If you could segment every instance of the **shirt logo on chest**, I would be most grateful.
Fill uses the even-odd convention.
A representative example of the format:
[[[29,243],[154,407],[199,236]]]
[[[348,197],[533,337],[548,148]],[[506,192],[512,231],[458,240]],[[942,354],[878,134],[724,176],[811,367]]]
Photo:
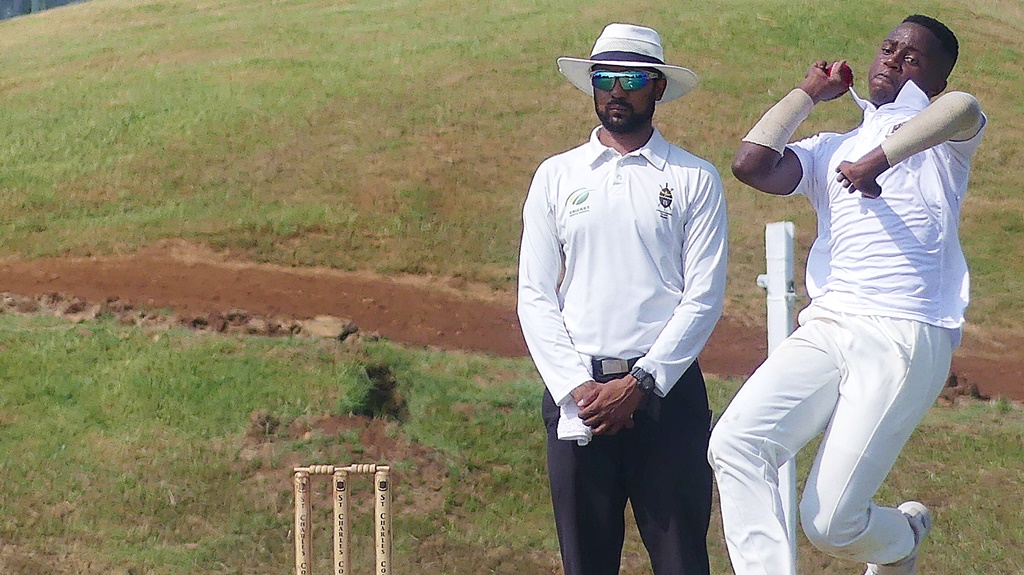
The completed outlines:
[[[590,195],[590,190],[585,188],[581,188],[574,191],[569,195],[566,203],[569,209],[568,216],[572,217],[589,211],[590,206],[586,204]]]
[[[659,203],[662,209],[658,209],[659,214],[663,219],[667,219],[671,214],[670,210],[673,200],[672,190],[667,183],[661,187],[659,194]]]

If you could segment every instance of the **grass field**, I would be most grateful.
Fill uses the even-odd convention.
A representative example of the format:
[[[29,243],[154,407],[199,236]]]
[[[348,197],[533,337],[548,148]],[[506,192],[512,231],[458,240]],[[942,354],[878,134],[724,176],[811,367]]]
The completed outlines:
[[[179,0],[95,0],[0,23],[0,258],[130,252],[164,238],[181,238],[255,261],[458,277],[508,290],[514,284],[520,208],[532,171],[541,159],[580,142],[595,122],[590,102],[556,74],[555,57],[587,54],[599,29],[609,21],[635,21],[661,30],[670,60],[693,68],[703,80],[695,93],[658,111],[657,120],[666,136],[714,162],[723,172],[732,223],[728,311],[742,315],[764,304],[753,279],[763,269],[762,224],[784,218],[797,222],[799,253],[809,245],[814,222],[806,204],[758,196],[738,184],[726,170],[736,143],[762,111],[798,81],[813,58],[846,58],[862,75],[878,42],[900,18],[917,11],[939,16],[957,31],[964,49],[950,86],[977,94],[991,121],[973,173],[962,233],[975,283],[970,320],[979,327],[1024,329],[1021,171],[1024,8],[1017,0],[865,2],[734,0],[695,3],[521,0],[470,1]],[[0,572],[19,574],[287,574],[291,563],[289,466],[299,462],[385,459],[396,467],[396,567],[398,573],[557,573],[557,550],[543,465],[538,379],[529,361],[406,349],[382,341],[344,347],[315,340],[201,336],[187,331],[127,328],[108,318],[82,325],[46,317],[0,316]],[[878,497],[885,504],[916,496],[935,508],[938,523],[923,559],[926,573],[1023,575],[1024,415],[1018,406],[994,401],[932,410]],[[372,372],[393,375],[408,412],[400,419],[348,418],[367,409]],[[851,102],[820,106],[800,132],[853,127],[859,118]],[[803,543],[800,552],[802,573],[849,573],[857,567],[828,560]],[[717,518],[710,539],[714,573],[728,567]],[[715,410],[725,406],[739,382],[710,382]],[[629,572],[646,572],[634,537],[625,560]],[[275,425],[253,428],[254,412]]]
[[[199,335],[185,330],[127,328],[108,318],[89,324],[0,315],[0,453],[0,572],[16,574],[110,574],[289,573],[292,557],[290,467],[300,463],[386,460],[395,467],[395,573],[557,573],[557,551],[546,481],[536,376],[529,361],[407,350],[380,341],[349,346],[303,338],[280,339]],[[1024,529],[1018,500],[1024,491],[1024,410],[1005,403],[974,403],[934,410],[916,433],[878,499],[893,504],[912,494],[934,507],[938,523],[926,550],[923,573],[1020,575],[1024,570],[1024,557],[1018,545]],[[360,420],[376,429],[376,436],[353,425],[324,426],[323,420],[362,410],[367,399],[370,367],[391,373],[407,408],[402,419]],[[357,572],[370,566],[370,486],[354,482]],[[802,543],[799,555],[804,572],[847,573],[855,566],[829,560]],[[314,525],[321,526],[316,552],[321,569],[328,565],[328,499],[321,488]],[[728,571],[717,510],[710,540],[715,573]],[[629,540],[625,564],[630,573],[647,573],[635,534]],[[714,409],[720,413],[738,382],[709,383]],[[252,413],[275,424],[254,427]]]
[[[635,20],[661,29],[669,60],[690,66],[702,77],[696,92],[659,110],[657,120],[666,136],[714,162],[724,174],[732,224],[729,311],[743,314],[760,300],[754,279],[763,269],[763,223],[783,219],[796,221],[800,255],[812,239],[813,222],[806,202],[763,197],[740,185],[726,170],[737,141],[767,107],[799,81],[810,62],[819,57],[849,59],[856,73],[863,75],[880,39],[907,13],[922,11],[942,17],[959,33],[964,49],[950,86],[977,94],[991,122],[977,158],[962,233],[974,277],[974,301],[969,313],[973,324],[1023,328],[1023,208],[1016,175],[1023,171],[1024,104],[1019,96],[1024,9],[1018,0],[866,2],[815,1],[597,2],[535,0],[447,1],[285,0],[258,4],[237,0],[95,0],[0,23],[0,214],[0,248],[4,255],[35,256],[133,251],[160,238],[179,237],[260,261],[457,276],[507,289],[514,283],[521,204],[533,170],[543,158],[580,143],[595,123],[591,103],[558,75],[553,61],[560,55],[586,55],[604,23]],[[818,108],[800,132],[851,128],[859,120],[855,105],[844,99]]]

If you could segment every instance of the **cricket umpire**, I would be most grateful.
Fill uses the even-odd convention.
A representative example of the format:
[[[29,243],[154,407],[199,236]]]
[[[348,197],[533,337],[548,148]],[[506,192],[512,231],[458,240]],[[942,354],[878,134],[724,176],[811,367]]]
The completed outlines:
[[[536,171],[523,208],[523,231],[519,267],[518,311],[525,339],[546,388],[542,408],[547,434],[547,466],[563,565],[566,575],[611,575],[619,572],[625,527],[625,504],[629,501],[656,575],[709,573],[706,539],[710,515],[712,478],[706,456],[710,419],[705,383],[696,360],[721,315],[726,278],[727,224],[721,179],[712,164],[666,141],[652,123],[655,106],[680,97],[696,86],[697,78],[689,69],[665,64],[660,37],[652,28],[611,23],[600,33],[589,58],[559,58],[559,69],[575,87],[592,96],[600,123],[585,144],[545,160]]]
[[[867,563],[868,575],[914,575],[923,540],[931,528],[931,513],[924,504],[912,500],[893,508],[872,501],[903,447],[940,392],[949,373],[952,350],[959,344],[968,298],[969,273],[959,241],[959,216],[966,193],[971,162],[987,122],[976,99],[966,92],[944,92],[960,46],[950,28],[931,17],[912,14],[883,38],[868,71],[866,100],[851,91],[853,101],[863,110],[863,122],[847,133],[823,133],[789,144],[794,131],[818,103],[845,94],[851,86],[823,60],[812,64],[800,85],[772,107],[745,137],[734,158],[733,171],[742,182],[769,194],[806,196],[817,214],[817,234],[808,256],[806,277],[811,304],[799,314],[800,327],[776,348],[739,391],[714,428],[710,452],[720,491],[725,534],[734,570],[739,575],[796,574],[779,496],[778,467],[821,433],[822,438],[799,505],[803,531],[813,545],[833,556]]]

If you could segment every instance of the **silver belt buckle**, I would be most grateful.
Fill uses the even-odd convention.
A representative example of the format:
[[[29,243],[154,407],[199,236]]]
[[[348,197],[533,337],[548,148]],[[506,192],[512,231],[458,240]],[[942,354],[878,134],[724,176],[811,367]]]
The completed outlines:
[[[600,360],[601,369],[603,374],[618,373],[625,373],[629,371],[628,363],[626,360],[614,358]]]

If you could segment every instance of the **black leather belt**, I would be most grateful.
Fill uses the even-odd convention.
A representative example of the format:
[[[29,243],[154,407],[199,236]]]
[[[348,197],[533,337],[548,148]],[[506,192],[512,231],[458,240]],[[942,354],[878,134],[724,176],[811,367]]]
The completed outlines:
[[[611,358],[592,359],[592,367],[594,380],[600,382],[603,378],[605,382],[628,374],[636,362],[640,358],[625,359]]]

